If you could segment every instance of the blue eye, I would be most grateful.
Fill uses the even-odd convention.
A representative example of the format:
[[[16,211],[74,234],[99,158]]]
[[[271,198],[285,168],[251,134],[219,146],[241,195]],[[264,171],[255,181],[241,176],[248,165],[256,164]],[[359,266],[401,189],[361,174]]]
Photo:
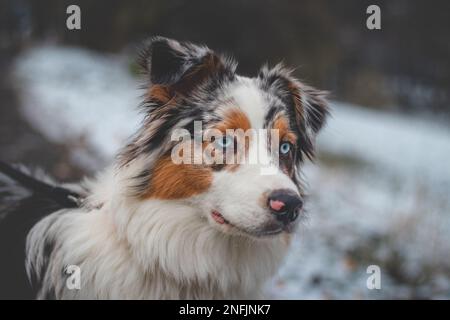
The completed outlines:
[[[280,153],[282,154],[286,154],[290,152],[291,148],[291,143],[287,142],[285,142],[281,144],[280,149]]]
[[[230,147],[233,142],[234,139],[232,137],[228,136],[223,136],[222,138],[217,140],[217,143],[220,147],[225,148]]]

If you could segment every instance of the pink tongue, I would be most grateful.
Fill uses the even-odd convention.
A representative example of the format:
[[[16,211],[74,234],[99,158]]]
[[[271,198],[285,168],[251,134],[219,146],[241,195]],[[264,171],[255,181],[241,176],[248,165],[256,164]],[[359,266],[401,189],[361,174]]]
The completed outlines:
[[[220,224],[224,224],[225,222],[224,218],[217,212],[214,211],[212,214],[212,216],[214,219],[214,220]]]
[[[274,200],[270,200],[270,204],[269,202],[271,209],[272,209],[276,211],[280,211],[285,205],[282,201]]]

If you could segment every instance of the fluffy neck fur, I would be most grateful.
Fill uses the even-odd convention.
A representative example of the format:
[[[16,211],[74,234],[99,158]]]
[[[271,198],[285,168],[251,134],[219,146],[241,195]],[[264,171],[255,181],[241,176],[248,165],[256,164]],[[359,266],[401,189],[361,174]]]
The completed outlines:
[[[128,197],[123,188],[124,182],[122,173],[110,168],[94,181],[86,183],[89,193],[87,204],[79,209],[58,211],[40,221],[32,230],[27,239],[27,270],[30,278],[40,284],[38,298],[80,299],[217,299],[258,298],[266,280],[274,274],[287,249],[287,239],[282,237],[255,240],[245,237],[226,235],[214,229],[187,202],[151,200],[141,201]],[[68,265],[78,265],[81,270],[81,290],[69,290],[66,285],[67,275],[63,272]]]

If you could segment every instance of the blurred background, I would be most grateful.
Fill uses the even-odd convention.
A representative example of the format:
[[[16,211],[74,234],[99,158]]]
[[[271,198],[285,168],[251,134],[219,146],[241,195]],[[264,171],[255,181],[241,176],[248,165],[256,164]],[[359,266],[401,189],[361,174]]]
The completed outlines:
[[[316,165],[307,164],[304,170],[310,196],[307,220],[300,229],[291,253],[277,277],[266,289],[272,298],[307,299],[450,298],[450,2],[416,0],[375,1],[355,0],[277,1],[273,0],[221,1],[130,1],[0,0],[0,160],[42,167],[62,181],[71,181],[92,173],[114,160],[114,155],[136,128],[141,118],[137,108],[142,93],[135,60],[137,49],[142,40],[150,36],[159,35],[206,44],[214,50],[231,54],[239,61],[238,73],[254,76],[262,64],[282,62],[296,68],[296,76],[309,84],[331,92],[332,117],[318,140],[319,151]],[[68,30],[66,8],[75,3],[81,8],[81,30]],[[381,30],[368,30],[366,8],[374,3],[381,8]],[[381,268],[381,290],[369,290],[366,285],[367,269],[372,264]]]

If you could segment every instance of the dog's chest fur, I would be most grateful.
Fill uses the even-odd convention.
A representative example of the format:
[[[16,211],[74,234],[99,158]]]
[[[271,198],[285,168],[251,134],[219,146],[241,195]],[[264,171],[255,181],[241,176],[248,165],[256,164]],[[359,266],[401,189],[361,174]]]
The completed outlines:
[[[237,236],[229,237],[212,228],[197,215],[192,213],[192,208],[176,201],[151,201],[144,204],[134,203],[120,196],[120,190],[104,189],[109,183],[103,180],[94,187],[95,194],[91,195],[91,203],[102,200],[109,192],[108,201],[102,203],[101,207],[86,207],[78,209],[58,211],[39,222],[31,231],[27,240],[27,270],[40,287],[37,298],[78,299],[211,299],[260,298],[264,284],[276,271],[288,247],[288,238],[270,239],[259,241]],[[80,267],[81,289],[69,289],[66,282],[70,276],[64,272],[69,264]]]

